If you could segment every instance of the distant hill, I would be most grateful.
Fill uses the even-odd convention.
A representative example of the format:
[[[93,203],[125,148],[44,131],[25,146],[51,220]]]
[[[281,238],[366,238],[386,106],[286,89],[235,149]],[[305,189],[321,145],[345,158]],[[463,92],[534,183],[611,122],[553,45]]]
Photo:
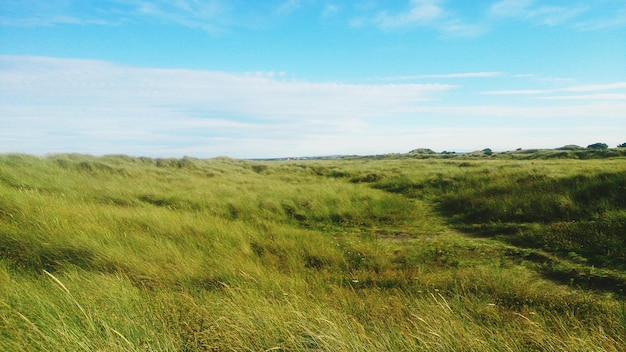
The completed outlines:
[[[553,149],[519,149],[512,151],[505,151],[499,152],[493,151],[489,148],[470,152],[463,152],[447,151],[437,152],[428,148],[420,148],[414,149],[406,153],[395,153],[371,155],[339,155],[294,157],[255,159],[250,160],[263,161],[300,160],[348,159],[373,159],[377,160],[384,159],[465,159],[488,158],[526,160],[537,159],[541,160],[554,159],[579,159],[583,160],[622,157],[626,157],[626,148],[611,148],[603,149],[587,148],[574,145],[568,145]]]

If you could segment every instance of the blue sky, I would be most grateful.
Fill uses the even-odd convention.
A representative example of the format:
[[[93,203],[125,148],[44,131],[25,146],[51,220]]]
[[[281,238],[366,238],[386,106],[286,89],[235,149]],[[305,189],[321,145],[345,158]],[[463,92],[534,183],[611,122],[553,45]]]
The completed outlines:
[[[239,1],[213,0],[0,0],[0,153],[17,152],[41,155],[56,153],[123,154],[158,157],[202,157],[225,156],[247,158],[349,154],[401,153],[424,147],[438,151],[509,150],[520,148],[552,148],[570,144],[586,145],[601,141],[613,147],[626,141],[626,2],[622,0],[570,1],[508,0],[404,0],[400,1],[280,0]]]

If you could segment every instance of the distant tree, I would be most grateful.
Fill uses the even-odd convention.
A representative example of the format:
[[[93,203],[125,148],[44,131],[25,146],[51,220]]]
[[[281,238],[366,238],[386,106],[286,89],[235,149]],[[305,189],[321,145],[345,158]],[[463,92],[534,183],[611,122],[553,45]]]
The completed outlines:
[[[409,154],[436,154],[436,152],[430,149],[426,148],[418,148],[420,149],[415,149],[410,151]]]
[[[558,148],[555,149],[559,150],[580,150],[585,149],[577,145],[573,145],[573,144],[571,145],[566,145],[562,147]]]
[[[593,143],[595,144],[588,145],[587,148],[590,149],[600,149],[605,150],[603,149],[608,149],[608,145],[605,143]]]
[[[616,147],[621,148],[626,148],[626,143],[621,143],[623,144],[620,144]]]
[[[493,152],[492,151],[490,148],[486,148],[481,151],[487,155],[492,155]]]

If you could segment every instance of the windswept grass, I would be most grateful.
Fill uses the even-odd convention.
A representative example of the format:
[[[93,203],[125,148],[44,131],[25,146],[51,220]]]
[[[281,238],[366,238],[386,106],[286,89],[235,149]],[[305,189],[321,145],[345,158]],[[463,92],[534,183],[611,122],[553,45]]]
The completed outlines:
[[[525,351],[530,350],[623,351],[626,344],[626,313],[622,286],[624,275],[624,180],[626,169],[622,159],[534,161],[481,158],[388,158],[258,162],[227,159],[156,159],[115,156],[54,155],[42,158],[25,155],[2,155],[0,165],[0,349],[10,351],[69,350],[258,351],[281,350],[372,351],[426,350],[443,351]]]

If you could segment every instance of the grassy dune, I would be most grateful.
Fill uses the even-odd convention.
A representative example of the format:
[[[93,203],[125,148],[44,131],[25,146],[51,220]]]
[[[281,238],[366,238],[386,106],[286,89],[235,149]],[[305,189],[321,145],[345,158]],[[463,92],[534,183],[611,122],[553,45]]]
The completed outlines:
[[[428,350],[437,351],[624,351],[626,347],[626,160],[619,155],[576,154],[520,153],[487,156],[407,154],[383,157],[259,162],[228,159],[156,159],[115,156],[55,155],[42,158],[24,155],[0,155],[0,351],[68,350],[145,351],[282,351],[286,350],[375,351]]]

